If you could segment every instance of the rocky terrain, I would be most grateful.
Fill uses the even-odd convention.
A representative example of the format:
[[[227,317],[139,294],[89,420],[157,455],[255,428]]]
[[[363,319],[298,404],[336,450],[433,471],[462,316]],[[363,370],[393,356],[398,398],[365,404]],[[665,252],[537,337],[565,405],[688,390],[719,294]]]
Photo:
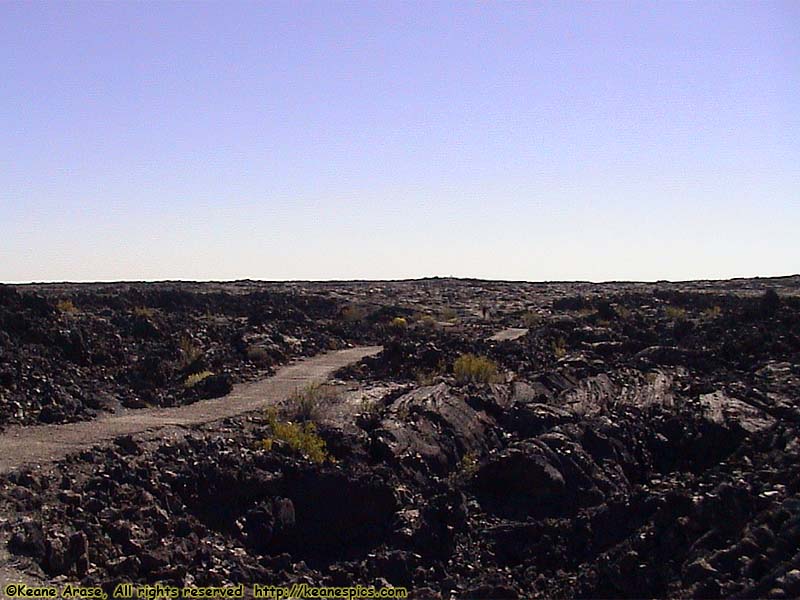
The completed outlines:
[[[15,469],[0,478],[0,531],[14,566],[37,578],[113,588],[118,582],[218,585],[232,583],[405,586],[414,598],[642,598],[799,597],[800,585],[800,276],[767,280],[641,284],[526,283],[437,280],[402,282],[44,285],[0,288],[0,424],[28,424],[90,419],[141,406],[169,406],[225,394],[233,382],[265,376],[293,358],[360,343],[382,343],[383,352],[341,369],[329,385],[275,400],[274,408],[180,430],[152,431],[77,451],[63,462]],[[491,335],[510,326],[528,331],[515,339],[491,340]]]
[[[246,293],[232,293],[219,290],[193,291],[180,286],[155,285],[36,287],[0,286],[0,427],[9,424],[56,423],[90,419],[127,408],[154,406],[172,406],[227,394],[234,382],[265,376],[290,359],[344,346],[344,339],[350,337],[338,319],[338,303],[312,294],[265,290]]]

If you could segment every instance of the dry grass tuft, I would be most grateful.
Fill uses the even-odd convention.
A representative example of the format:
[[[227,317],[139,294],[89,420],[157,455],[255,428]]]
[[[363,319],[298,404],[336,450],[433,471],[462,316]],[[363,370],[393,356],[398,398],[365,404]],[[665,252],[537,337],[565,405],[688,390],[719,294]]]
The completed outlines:
[[[566,342],[563,338],[559,338],[552,343],[552,349],[554,357],[559,360],[565,357],[567,353]]]
[[[289,399],[289,409],[291,413],[296,419],[304,422],[316,420],[323,402],[335,402],[340,396],[338,389],[332,385],[320,384],[310,384],[302,388],[298,389],[293,393]]]
[[[210,376],[214,375],[214,373],[208,370],[192,374],[187,377],[184,383],[184,387],[187,389],[191,388],[195,386]]]
[[[201,348],[196,345],[189,336],[184,335],[180,337],[179,345],[181,356],[181,364],[182,368],[188,367],[201,358],[203,353]]]
[[[474,382],[483,383],[495,383],[501,380],[497,365],[490,359],[486,357],[469,354],[465,354],[456,359],[453,367],[453,371],[457,382],[462,383]]]

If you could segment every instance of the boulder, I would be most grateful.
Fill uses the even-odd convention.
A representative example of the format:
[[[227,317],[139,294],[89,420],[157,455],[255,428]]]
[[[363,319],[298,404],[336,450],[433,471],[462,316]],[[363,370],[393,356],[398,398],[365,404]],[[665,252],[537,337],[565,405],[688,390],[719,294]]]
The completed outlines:
[[[459,464],[464,455],[480,456],[500,444],[495,421],[482,410],[478,410],[465,401],[463,396],[445,383],[422,387],[401,396],[392,402],[377,427],[371,431],[373,450],[376,456],[406,470],[410,470],[423,477],[447,474]],[[480,394],[493,395],[492,388],[487,386]],[[472,404],[477,405],[473,397]]]

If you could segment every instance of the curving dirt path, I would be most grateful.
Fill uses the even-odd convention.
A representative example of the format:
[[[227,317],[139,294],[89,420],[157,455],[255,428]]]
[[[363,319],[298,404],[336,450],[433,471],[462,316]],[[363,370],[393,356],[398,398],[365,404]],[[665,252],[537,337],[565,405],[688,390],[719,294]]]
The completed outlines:
[[[224,397],[173,408],[140,409],[91,421],[59,425],[13,427],[0,434],[0,474],[27,465],[39,465],[54,462],[69,454],[124,435],[136,434],[166,427],[181,427],[210,422],[260,409],[285,397],[299,387],[326,380],[334,371],[380,351],[380,345],[345,349],[316,356],[281,368],[274,376],[260,381],[237,385],[231,393]]]

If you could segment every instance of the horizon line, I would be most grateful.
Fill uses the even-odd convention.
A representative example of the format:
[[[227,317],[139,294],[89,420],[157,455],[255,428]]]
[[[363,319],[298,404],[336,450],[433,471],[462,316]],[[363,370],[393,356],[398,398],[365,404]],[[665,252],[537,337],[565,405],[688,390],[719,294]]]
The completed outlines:
[[[759,275],[721,278],[675,279],[613,279],[596,281],[580,279],[527,280],[523,279],[491,279],[479,277],[447,276],[431,276],[402,278],[318,279],[265,279],[249,278],[227,279],[140,279],[58,280],[0,281],[0,285],[15,286],[59,285],[105,285],[138,284],[200,284],[213,283],[222,284],[265,283],[271,284],[314,283],[336,284],[341,283],[392,283],[415,282],[434,280],[450,280],[495,283],[520,283],[544,285],[557,284],[587,284],[596,285],[619,284],[681,284],[705,282],[715,283],[756,280],[786,280],[800,277],[800,272],[791,274],[763,276]]]

